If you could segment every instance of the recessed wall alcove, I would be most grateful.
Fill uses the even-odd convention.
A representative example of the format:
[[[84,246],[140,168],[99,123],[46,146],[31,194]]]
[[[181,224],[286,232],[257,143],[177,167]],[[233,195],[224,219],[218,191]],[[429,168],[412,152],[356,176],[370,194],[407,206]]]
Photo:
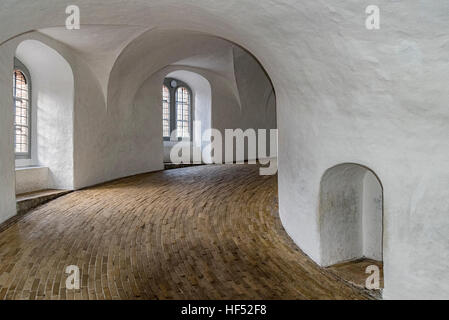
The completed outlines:
[[[381,182],[375,173],[365,166],[349,163],[338,165],[327,170],[322,177],[321,183],[319,215],[322,262],[322,266],[329,266],[348,261],[366,258],[382,262],[383,212],[383,190]]]
[[[16,173],[16,188],[17,193],[31,192],[43,189],[73,189],[73,128],[74,96],[74,78],[71,66],[61,54],[54,49],[37,40],[25,40],[18,45],[15,56],[29,69],[32,85],[32,100],[30,122],[31,131],[30,146],[31,151],[28,159],[16,159],[16,167],[22,168],[22,172]]]

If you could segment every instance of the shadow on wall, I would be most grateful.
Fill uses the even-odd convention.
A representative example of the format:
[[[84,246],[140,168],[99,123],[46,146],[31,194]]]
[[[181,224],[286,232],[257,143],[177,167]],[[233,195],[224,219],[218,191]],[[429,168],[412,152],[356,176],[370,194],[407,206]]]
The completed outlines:
[[[363,258],[368,258],[382,262],[383,212],[383,189],[380,181],[375,173],[368,168],[361,165],[348,163],[338,165],[327,170],[322,177],[320,195],[320,229],[322,266],[330,266],[341,262]]]

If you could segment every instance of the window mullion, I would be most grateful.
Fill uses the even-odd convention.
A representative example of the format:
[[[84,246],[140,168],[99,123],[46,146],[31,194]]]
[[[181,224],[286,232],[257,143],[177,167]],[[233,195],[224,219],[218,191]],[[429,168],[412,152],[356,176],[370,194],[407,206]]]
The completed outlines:
[[[170,105],[170,111],[171,115],[170,120],[170,135],[176,128],[177,119],[176,108],[176,88],[172,88],[170,85],[170,94],[171,98]]]

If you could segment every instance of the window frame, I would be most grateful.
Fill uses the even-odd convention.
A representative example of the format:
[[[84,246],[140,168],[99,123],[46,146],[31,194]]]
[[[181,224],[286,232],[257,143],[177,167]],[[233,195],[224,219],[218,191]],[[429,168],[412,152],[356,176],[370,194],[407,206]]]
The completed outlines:
[[[177,107],[176,94],[178,89],[182,87],[187,89],[190,97],[190,102],[189,123],[188,128],[189,126],[189,141],[193,141],[193,132],[194,110],[194,98],[193,93],[189,85],[182,81],[174,78],[165,78],[163,84],[164,87],[165,85],[168,89],[170,94],[170,104],[169,102],[170,110],[170,135],[177,127]],[[171,137],[166,137],[162,136],[164,141],[183,141],[183,137],[177,137],[177,140],[172,140]],[[172,88],[171,83],[172,81],[176,81],[177,83],[176,87]],[[163,96],[161,101],[163,104]],[[163,86],[161,90],[162,93]]]
[[[27,160],[31,159],[32,151],[32,85],[31,76],[29,71],[27,67],[18,59],[14,58],[13,80],[14,82],[14,72],[19,71],[23,74],[27,82],[28,90],[28,135],[28,151],[25,153],[19,153],[15,152],[16,148],[16,132],[15,128],[16,108],[16,94],[14,91],[15,83],[13,83],[13,94],[12,92],[14,119],[13,123],[14,131],[14,145],[13,143],[14,149],[15,159],[22,159]]]
[[[172,116],[171,105],[172,101],[171,96],[171,92],[170,87],[165,84],[163,84],[162,89],[162,114],[163,136],[164,140],[169,140],[170,138],[171,130],[172,126],[171,124]],[[168,119],[164,118],[164,107],[165,103],[168,103]],[[167,136],[164,135],[165,131],[164,128],[164,124],[166,120],[168,120],[168,130],[169,135]],[[164,96],[164,88],[167,88],[168,93],[168,97],[167,101],[165,101]]]

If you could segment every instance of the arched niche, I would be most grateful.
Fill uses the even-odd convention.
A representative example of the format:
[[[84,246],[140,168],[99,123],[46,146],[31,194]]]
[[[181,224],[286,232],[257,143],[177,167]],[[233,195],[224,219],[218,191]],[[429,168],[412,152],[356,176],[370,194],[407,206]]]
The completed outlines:
[[[328,266],[347,261],[365,258],[382,261],[383,209],[383,190],[381,182],[375,173],[365,166],[349,163],[338,165],[327,170],[322,177],[320,189],[319,223],[320,229],[322,265]]]
[[[73,189],[73,144],[74,78],[71,66],[56,50],[37,40],[25,40],[18,45],[15,55],[28,69],[31,75],[33,86],[32,90],[31,123],[31,157],[27,163],[16,162],[16,166],[40,166],[48,168],[48,174],[47,187],[58,189]]]

